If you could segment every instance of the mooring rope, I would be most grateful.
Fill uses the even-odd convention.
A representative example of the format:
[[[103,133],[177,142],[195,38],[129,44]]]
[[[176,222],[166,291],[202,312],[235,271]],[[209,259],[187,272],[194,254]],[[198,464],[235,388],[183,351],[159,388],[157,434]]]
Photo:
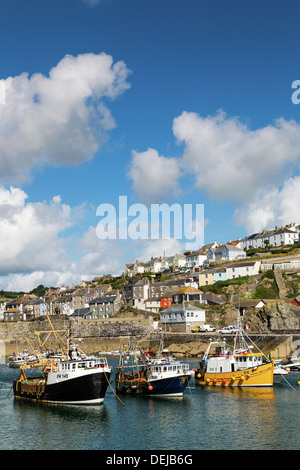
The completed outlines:
[[[112,387],[111,384],[108,379],[105,371],[104,370],[105,377],[108,383],[108,384],[113,392],[116,398],[125,406],[125,405],[115,392]]]

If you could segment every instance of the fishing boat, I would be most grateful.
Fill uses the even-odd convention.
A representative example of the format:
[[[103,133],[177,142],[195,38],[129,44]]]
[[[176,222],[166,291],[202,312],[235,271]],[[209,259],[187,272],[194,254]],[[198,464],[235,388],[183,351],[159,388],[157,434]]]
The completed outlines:
[[[25,350],[21,353],[15,353],[12,355],[8,357],[8,361],[7,366],[10,368],[19,368],[21,364],[34,363],[36,360],[36,356],[33,354],[31,354],[27,351],[29,350]]]
[[[142,352],[140,359],[135,356],[132,363],[128,361],[129,356],[121,354],[120,360],[115,379],[116,392],[126,394],[140,394],[146,396],[177,397],[182,397],[185,389],[192,375],[192,371],[189,370],[189,365],[183,362],[168,358],[158,355],[149,357],[149,354]]]
[[[155,361],[149,366],[150,370],[147,376],[147,382],[143,390],[143,395],[153,396],[176,397],[182,397],[185,389],[192,376],[192,371],[189,370],[189,365],[183,362],[173,360],[170,362],[163,362]]]
[[[257,352],[253,352],[253,345],[249,345],[244,336],[242,329],[238,327],[236,334],[233,348],[230,348],[225,341],[211,341],[200,363],[200,367],[195,372],[195,383],[202,385],[210,385],[236,387],[252,387],[273,386],[274,366],[274,361],[270,361],[261,351]]]
[[[69,330],[54,330],[53,326],[51,331],[34,332],[38,337],[41,349],[45,348],[45,342],[41,342],[41,335],[46,334],[48,340],[52,332],[55,336],[56,340],[62,342],[65,348],[65,352],[61,351],[63,357],[46,357],[41,354],[38,361],[33,364],[20,364],[20,378],[13,380],[13,387],[14,397],[20,399],[34,400],[38,402],[47,403],[71,405],[97,405],[103,402],[109,382],[111,374],[111,367],[108,366],[107,359],[103,357],[86,356],[78,347],[70,342]],[[68,339],[64,341],[60,333],[66,334]]]

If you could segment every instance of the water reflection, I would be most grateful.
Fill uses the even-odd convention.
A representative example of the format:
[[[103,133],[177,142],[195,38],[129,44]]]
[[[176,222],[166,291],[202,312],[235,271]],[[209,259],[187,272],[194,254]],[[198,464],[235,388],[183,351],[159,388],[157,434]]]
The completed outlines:
[[[233,449],[299,449],[298,431],[299,421],[297,416],[300,388],[297,383],[300,379],[300,374],[291,376],[293,388],[286,385],[275,386],[271,388],[252,388],[202,387],[192,381],[183,398],[176,398],[132,396],[121,396],[122,403],[109,387],[103,405],[87,407],[75,406],[46,405],[24,400],[14,400],[13,396],[7,396],[16,372],[0,366],[0,390],[1,410],[0,449],[37,449],[78,450],[85,449],[106,450],[162,450]]]

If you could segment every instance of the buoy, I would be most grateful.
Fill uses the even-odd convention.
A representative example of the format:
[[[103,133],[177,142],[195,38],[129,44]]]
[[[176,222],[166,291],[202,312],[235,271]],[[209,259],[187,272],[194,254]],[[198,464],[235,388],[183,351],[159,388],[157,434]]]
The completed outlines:
[[[244,375],[241,375],[240,379],[241,377],[241,380],[244,380],[245,379]]]
[[[235,376],[232,376],[232,380],[234,381],[235,380]]]
[[[222,380],[223,385],[224,383],[225,385],[227,381],[224,377]]]
[[[201,376],[200,372],[198,375],[197,373],[197,377],[200,378]]]
[[[300,381],[297,382],[300,387]]]
[[[209,383],[210,382],[210,378],[208,377],[207,376],[206,382]]]
[[[148,388],[148,390],[152,391],[153,390],[153,386],[151,385],[149,385]]]
[[[214,385],[215,383],[216,385],[217,380],[215,377],[213,380]]]

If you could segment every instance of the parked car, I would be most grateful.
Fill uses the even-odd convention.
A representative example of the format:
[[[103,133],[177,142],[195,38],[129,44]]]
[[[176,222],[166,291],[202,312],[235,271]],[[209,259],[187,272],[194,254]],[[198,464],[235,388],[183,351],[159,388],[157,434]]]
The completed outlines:
[[[207,325],[199,325],[192,329],[191,332],[195,333],[196,332],[210,332],[215,331],[215,328],[210,325],[206,324]]]
[[[225,327],[217,331],[217,333],[222,334],[230,333],[234,333],[239,330],[239,328],[235,326],[230,325],[230,326]]]
[[[204,331],[211,332],[216,330],[215,328],[208,324],[204,324],[206,325],[200,325],[200,331]]]
[[[190,332],[195,333],[200,331],[200,325],[198,325],[190,330],[192,331]]]

